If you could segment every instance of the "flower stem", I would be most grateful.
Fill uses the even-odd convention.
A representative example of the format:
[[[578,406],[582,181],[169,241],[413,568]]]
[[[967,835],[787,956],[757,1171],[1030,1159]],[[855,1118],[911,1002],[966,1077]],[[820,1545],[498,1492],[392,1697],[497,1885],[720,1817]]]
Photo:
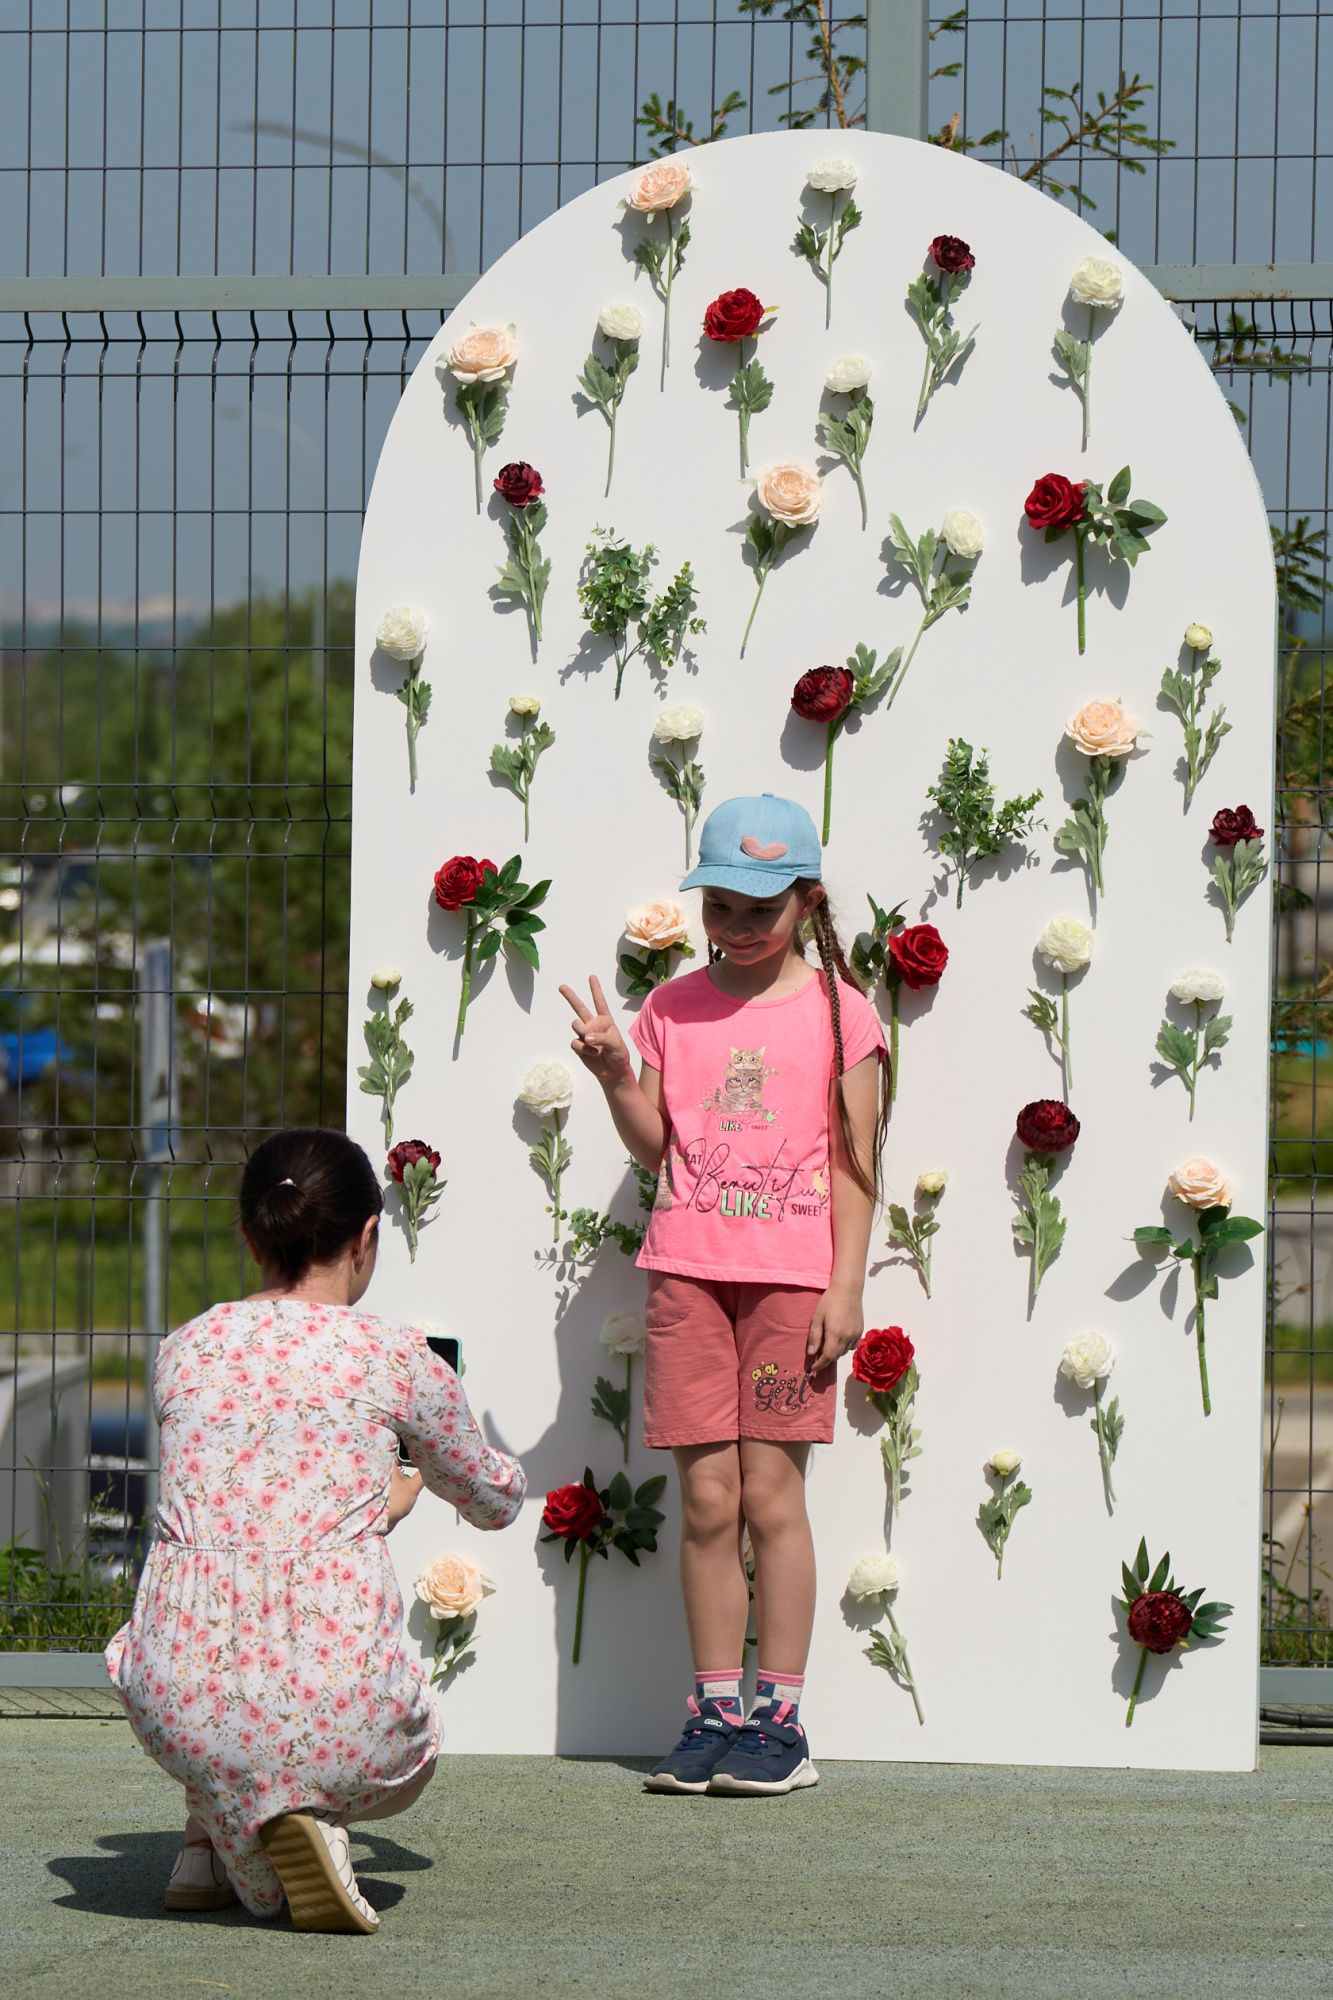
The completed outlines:
[[[832,800],[833,761],[834,749],[838,734],[838,724],[835,720],[827,728],[824,783],[823,814],[821,844],[827,845],[830,835]]]
[[[1189,1095],[1189,1121],[1193,1121],[1195,1110],[1196,1088],[1200,1059],[1200,1048],[1202,1025],[1202,1003],[1196,999],[1194,1003],[1196,1016],[1193,1057],[1188,1081]]]
[[[1202,1254],[1197,1251],[1191,1260],[1194,1272],[1196,1315],[1196,1343],[1199,1365],[1204,1415],[1211,1415],[1211,1407],[1205,1345],[1205,1304],[1201,1268]]]
[[[682,802],[684,820],[686,867],[686,873],[690,870],[692,863],[692,836],[695,814],[695,810],[687,793]]]
[[[550,1183],[552,1198],[553,1220],[553,1243],[558,1246],[560,1237],[561,1212],[560,1207],[561,1171],[558,1165],[560,1138],[561,1128],[560,1114],[557,1110],[553,1115],[555,1143],[550,1152],[553,1163]]]
[[[1075,529],[1075,550],[1077,593],[1078,652],[1081,656],[1086,650],[1084,549],[1083,537]]]
[[[921,330],[926,344],[926,357],[919,395],[916,417],[918,422],[927,408],[931,391],[931,378],[934,355],[930,329],[924,322]],[[937,294],[937,311],[943,300]],[[937,316],[933,314],[932,319]]]
[[[890,987],[890,1103],[896,1101],[898,1081],[899,1013],[898,987],[895,985]],[[929,1296],[929,1284],[927,1280],[927,1293]]]
[[[583,1617],[589,1554],[588,1544],[584,1540],[579,1547],[579,1581],[576,1606],[576,1616],[572,1654],[572,1664],[578,1665],[580,1657]]]
[[[613,477],[616,435],[616,422],[619,400],[618,396],[612,403],[609,414],[609,439],[606,483],[604,493],[609,494]]]
[[[738,365],[736,381],[736,390],[739,413],[741,475],[744,476],[748,469],[748,429],[750,412],[746,401],[743,378],[746,365],[745,342],[742,338],[738,345]]]
[[[898,1625],[891,1607],[886,1600],[885,1609],[888,1621],[898,1643],[899,1654],[902,1664],[902,1671],[912,1697],[919,1723],[924,1724],[924,1714],[910,1662],[901,1630]]]
[[[456,1040],[461,1039],[464,1031],[467,1009],[469,1001],[474,944],[474,917],[468,913],[459,1007],[456,1025]]]
[[[1064,1082],[1066,1101],[1072,1086],[1072,1063],[1070,1051],[1068,975],[1062,974],[1061,1019],[1060,1041],[1061,1045]]]
[[[744,654],[749,635],[760,600],[769,568],[761,563],[757,568],[757,588],[740,646],[740,655]]]
[[[671,210],[666,211],[667,245],[665,263],[663,344],[662,354],[661,384],[664,388],[666,370],[669,365],[671,295],[675,250]]]
[[[1093,358],[1093,335],[1095,323],[1095,308],[1090,306],[1088,310],[1088,332],[1086,344],[1086,357],[1084,374],[1083,407],[1082,448],[1086,451],[1089,441],[1090,423],[1091,382]]]
[[[471,420],[473,433],[474,449],[474,474],[476,511],[480,513],[482,506],[482,460],[484,449],[484,438],[474,416]]]
[[[904,679],[920,640],[927,626],[928,619],[924,617],[900,664],[897,672],[888,690],[882,712],[888,712]]]
[[[633,1354],[629,1352],[626,1356],[626,1365],[625,1384],[627,1399],[632,1396]],[[630,1413],[627,1408],[624,1430],[622,1434],[623,1452],[623,1463],[627,1465],[629,1461],[629,1435]]]
[[[862,517],[862,524],[863,532],[868,526],[868,507],[861,466],[858,458],[849,462],[860,500]]]
[[[528,842],[530,831],[530,812],[529,808],[530,778],[524,784],[521,792],[524,820],[524,842]]]
[[[834,249],[836,229],[837,203],[837,191],[830,193],[830,224],[828,234],[828,250],[826,276],[826,331],[831,324],[831,304],[833,284]]]
[[[1097,1381],[1094,1386],[1094,1410],[1100,1459],[1108,1497],[1114,1503],[1116,1497],[1113,1486],[1108,1443],[1104,1427],[1104,1419],[1101,1401],[1102,1382]]]
[[[1148,1655],[1148,1648],[1144,1645],[1140,1650],[1140,1659],[1126,1716],[1126,1727],[1131,1726]]]

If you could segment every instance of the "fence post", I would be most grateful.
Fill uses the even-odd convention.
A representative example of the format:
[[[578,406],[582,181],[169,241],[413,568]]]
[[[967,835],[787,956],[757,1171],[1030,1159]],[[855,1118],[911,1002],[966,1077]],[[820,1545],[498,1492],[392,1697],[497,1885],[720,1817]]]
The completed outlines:
[[[929,40],[929,0],[866,0],[866,129],[924,140],[927,134],[927,83]]]

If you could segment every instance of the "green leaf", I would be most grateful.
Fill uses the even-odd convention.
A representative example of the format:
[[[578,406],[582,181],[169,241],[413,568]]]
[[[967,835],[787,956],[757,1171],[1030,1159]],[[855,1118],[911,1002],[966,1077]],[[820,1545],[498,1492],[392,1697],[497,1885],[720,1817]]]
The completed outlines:
[[[618,1512],[627,1509],[635,1497],[629,1481],[623,1471],[617,1471],[609,1486],[609,1503],[611,1508]]]
[[[1164,1226],[1140,1226],[1133,1231],[1133,1239],[1137,1244],[1170,1246],[1173,1240],[1173,1232]]]
[[[636,1504],[646,1507],[654,1506],[665,1490],[667,1482],[666,1475],[656,1475],[641,1484],[635,1491],[633,1497]]]
[[[501,947],[502,934],[495,930],[488,930],[477,946],[475,954],[476,963],[481,964],[494,957]]]
[[[1117,472],[1110,483],[1106,496],[1108,503],[1114,506],[1123,504],[1129,497],[1131,481],[1130,467],[1126,465]]]
[[[1147,1584],[1147,1589],[1150,1594],[1161,1590],[1167,1579],[1170,1567],[1169,1552],[1160,1559]]]
[[[505,942],[512,950],[535,970],[540,970],[540,963],[538,947],[528,932],[520,932],[509,928],[504,934]],[[491,934],[498,938],[498,934]]]
[[[1140,1584],[1145,1583],[1149,1573],[1150,1563],[1146,1543],[1146,1538],[1141,1538],[1134,1566],[1136,1576]]]

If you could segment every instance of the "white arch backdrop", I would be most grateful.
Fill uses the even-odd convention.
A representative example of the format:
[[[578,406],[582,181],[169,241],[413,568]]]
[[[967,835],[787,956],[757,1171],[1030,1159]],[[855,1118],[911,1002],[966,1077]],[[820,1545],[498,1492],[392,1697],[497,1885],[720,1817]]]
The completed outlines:
[[[373,1305],[461,1335],[469,1398],[491,1436],[527,1461],[532,1497],[513,1531],[485,1539],[427,1497],[394,1540],[406,1592],[426,1559],[456,1549],[483,1563],[498,1586],[481,1610],[477,1657],[441,1694],[449,1738],[467,1750],[649,1753],[671,1741],[690,1670],[675,1575],[677,1505],[669,1488],[661,1549],[636,1572],[617,1553],[590,1574],[582,1663],[569,1664],[577,1571],[538,1539],[545,1490],[619,1465],[620,1443],[589,1411],[604,1314],[641,1303],[641,1277],[612,1245],[581,1273],[551,1266],[545,1192],[527,1159],[536,1128],[513,1100],[531,1063],[571,1057],[558,981],[613,980],[625,906],[674,892],[683,862],[682,814],[650,767],[651,725],[665,702],[703,709],[704,809],[735,792],[782,790],[820,809],[822,731],[788,715],[791,686],[805,669],[909,638],[919,603],[883,558],[891,511],[916,534],[963,507],[986,527],[971,603],[928,631],[890,713],[871,707],[840,741],[827,881],[848,937],[865,922],[867,893],[938,924],[952,955],[940,986],[904,1002],[900,1088],[885,1162],[892,1194],[909,1205],[919,1170],[948,1169],[931,1300],[876,1227],[866,1323],[905,1326],[918,1347],[922,1441],[889,1543],[903,1574],[896,1601],[925,1708],[866,1656],[866,1622],[840,1596],[853,1561],[885,1546],[885,1476],[857,1388],[843,1389],[836,1445],[815,1452],[809,1485],[822,1579],[805,1714],[816,1756],[1252,1769],[1256,1750],[1263,1246],[1229,1250],[1207,1324],[1214,1412],[1202,1413],[1187,1275],[1174,1290],[1129,1239],[1136,1225],[1162,1219],[1165,1175],[1186,1154],[1209,1153],[1237,1178],[1236,1212],[1262,1207],[1268,925],[1263,888],[1242,906],[1231,945],[1209,885],[1211,815],[1244,801],[1271,827],[1272,575],[1265,511],[1237,428],[1184,327],[1132,267],[1121,312],[1098,323],[1090,448],[1050,347],[1080,260],[1115,253],[1085,222],[1006,176],[943,150],[881,135],[806,133],[727,140],[696,156],[691,241],[672,295],[672,363],[659,389],[661,308],[632,255],[648,224],[620,207],[634,174],[589,190],[532,231],[486,273],[416,368],[388,434],[367,513],[358,586],[351,1065],[377,964],[402,967],[416,1067],[398,1102],[395,1133],[438,1146],[448,1186],[410,1265],[401,1231],[389,1227]],[[1037,935],[1052,916],[1090,917],[1085,873],[1052,845],[1086,765],[1061,743],[1066,716],[1095,697],[1119,697],[1152,733],[1113,797],[1095,960],[1073,993],[1078,1141],[1058,1180],[1069,1234],[1027,1318],[1028,1258],[1013,1247],[1014,1116],[1025,1101],[1060,1094],[1059,1072],[1025,1008]],[[751,427],[751,462],[817,459],[815,424],[829,362],[858,351],[874,363],[868,533],[846,469],[827,469],[823,514],[771,574],[744,659],[737,648],[753,593],[729,379],[736,356],[699,333],[707,302],[742,285],[779,309],[758,350],[776,393]],[[708,629],[669,676],[632,664],[618,703],[604,647],[586,634],[574,581],[596,525],[660,547],[659,588],[689,559]],[[1042,787],[1046,827],[1016,859],[985,865],[957,911],[920,821],[950,734],[988,748],[1001,796]],[[462,921],[430,908],[433,870],[455,852],[501,860],[522,850],[525,881],[551,877],[539,975],[499,961],[480,982],[455,1055]],[[1107,482],[1123,464],[1168,517],[1134,572],[1091,559],[1087,654],[1077,654],[1069,542],[1048,550],[1022,522],[1028,488],[1049,470]],[[1133,1729],[1123,1724],[1138,1654],[1112,1601],[1142,1535],[1182,1582],[1235,1605],[1222,1641],[1149,1661]],[[434,363],[469,323],[514,322],[519,346],[503,436],[485,455],[486,506],[474,509],[472,452]],[[913,428],[924,347],[903,295],[940,232],[968,240],[977,264],[955,318],[979,326],[975,350]],[[1232,732],[1185,813],[1179,723],[1156,700],[1191,620],[1212,626]],[[523,610],[488,594],[505,547],[494,473],[521,458],[543,474],[551,580],[536,660]],[[1200,1081],[1193,1125],[1182,1086],[1151,1068],[1169,982],[1194,964],[1224,972],[1233,1039]],[[828,331],[822,285],[792,247],[807,167],[836,150],[856,163],[862,226],[844,240]],[[642,359],[620,409],[614,488],[605,498],[606,426],[574,396],[602,306],[623,300],[644,308]],[[599,1091],[577,1073],[564,1203],[638,1212]],[[1112,1339],[1124,1428],[1109,1511],[1085,1397],[1056,1373],[1064,1341],[1092,1329]],[[432,620],[423,671],[435,694],[409,793],[399,668],[374,652],[380,615],[405,601]],[[540,763],[526,848],[519,803],[488,771],[511,693],[536,693],[558,739]],[[1000,1579],[977,1523],[989,1453],[1018,1447],[1034,1498],[1016,1519]],[[382,1160],[378,1105],[350,1076],[349,1129]],[[670,1470],[633,1432],[632,1477]]]

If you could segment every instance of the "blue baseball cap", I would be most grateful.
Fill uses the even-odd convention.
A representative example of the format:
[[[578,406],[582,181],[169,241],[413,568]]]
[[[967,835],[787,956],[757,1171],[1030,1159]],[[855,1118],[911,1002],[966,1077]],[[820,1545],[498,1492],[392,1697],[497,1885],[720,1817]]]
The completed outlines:
[[[720,803],[704,820],[700,835],[698,864],[681,881],[682,889],[706,886],[763,896],[778,894],[799,878],[821,880],[822,848],[815,824],[803,807],[790,800],[767,792],[761,796],[733,798]]]

